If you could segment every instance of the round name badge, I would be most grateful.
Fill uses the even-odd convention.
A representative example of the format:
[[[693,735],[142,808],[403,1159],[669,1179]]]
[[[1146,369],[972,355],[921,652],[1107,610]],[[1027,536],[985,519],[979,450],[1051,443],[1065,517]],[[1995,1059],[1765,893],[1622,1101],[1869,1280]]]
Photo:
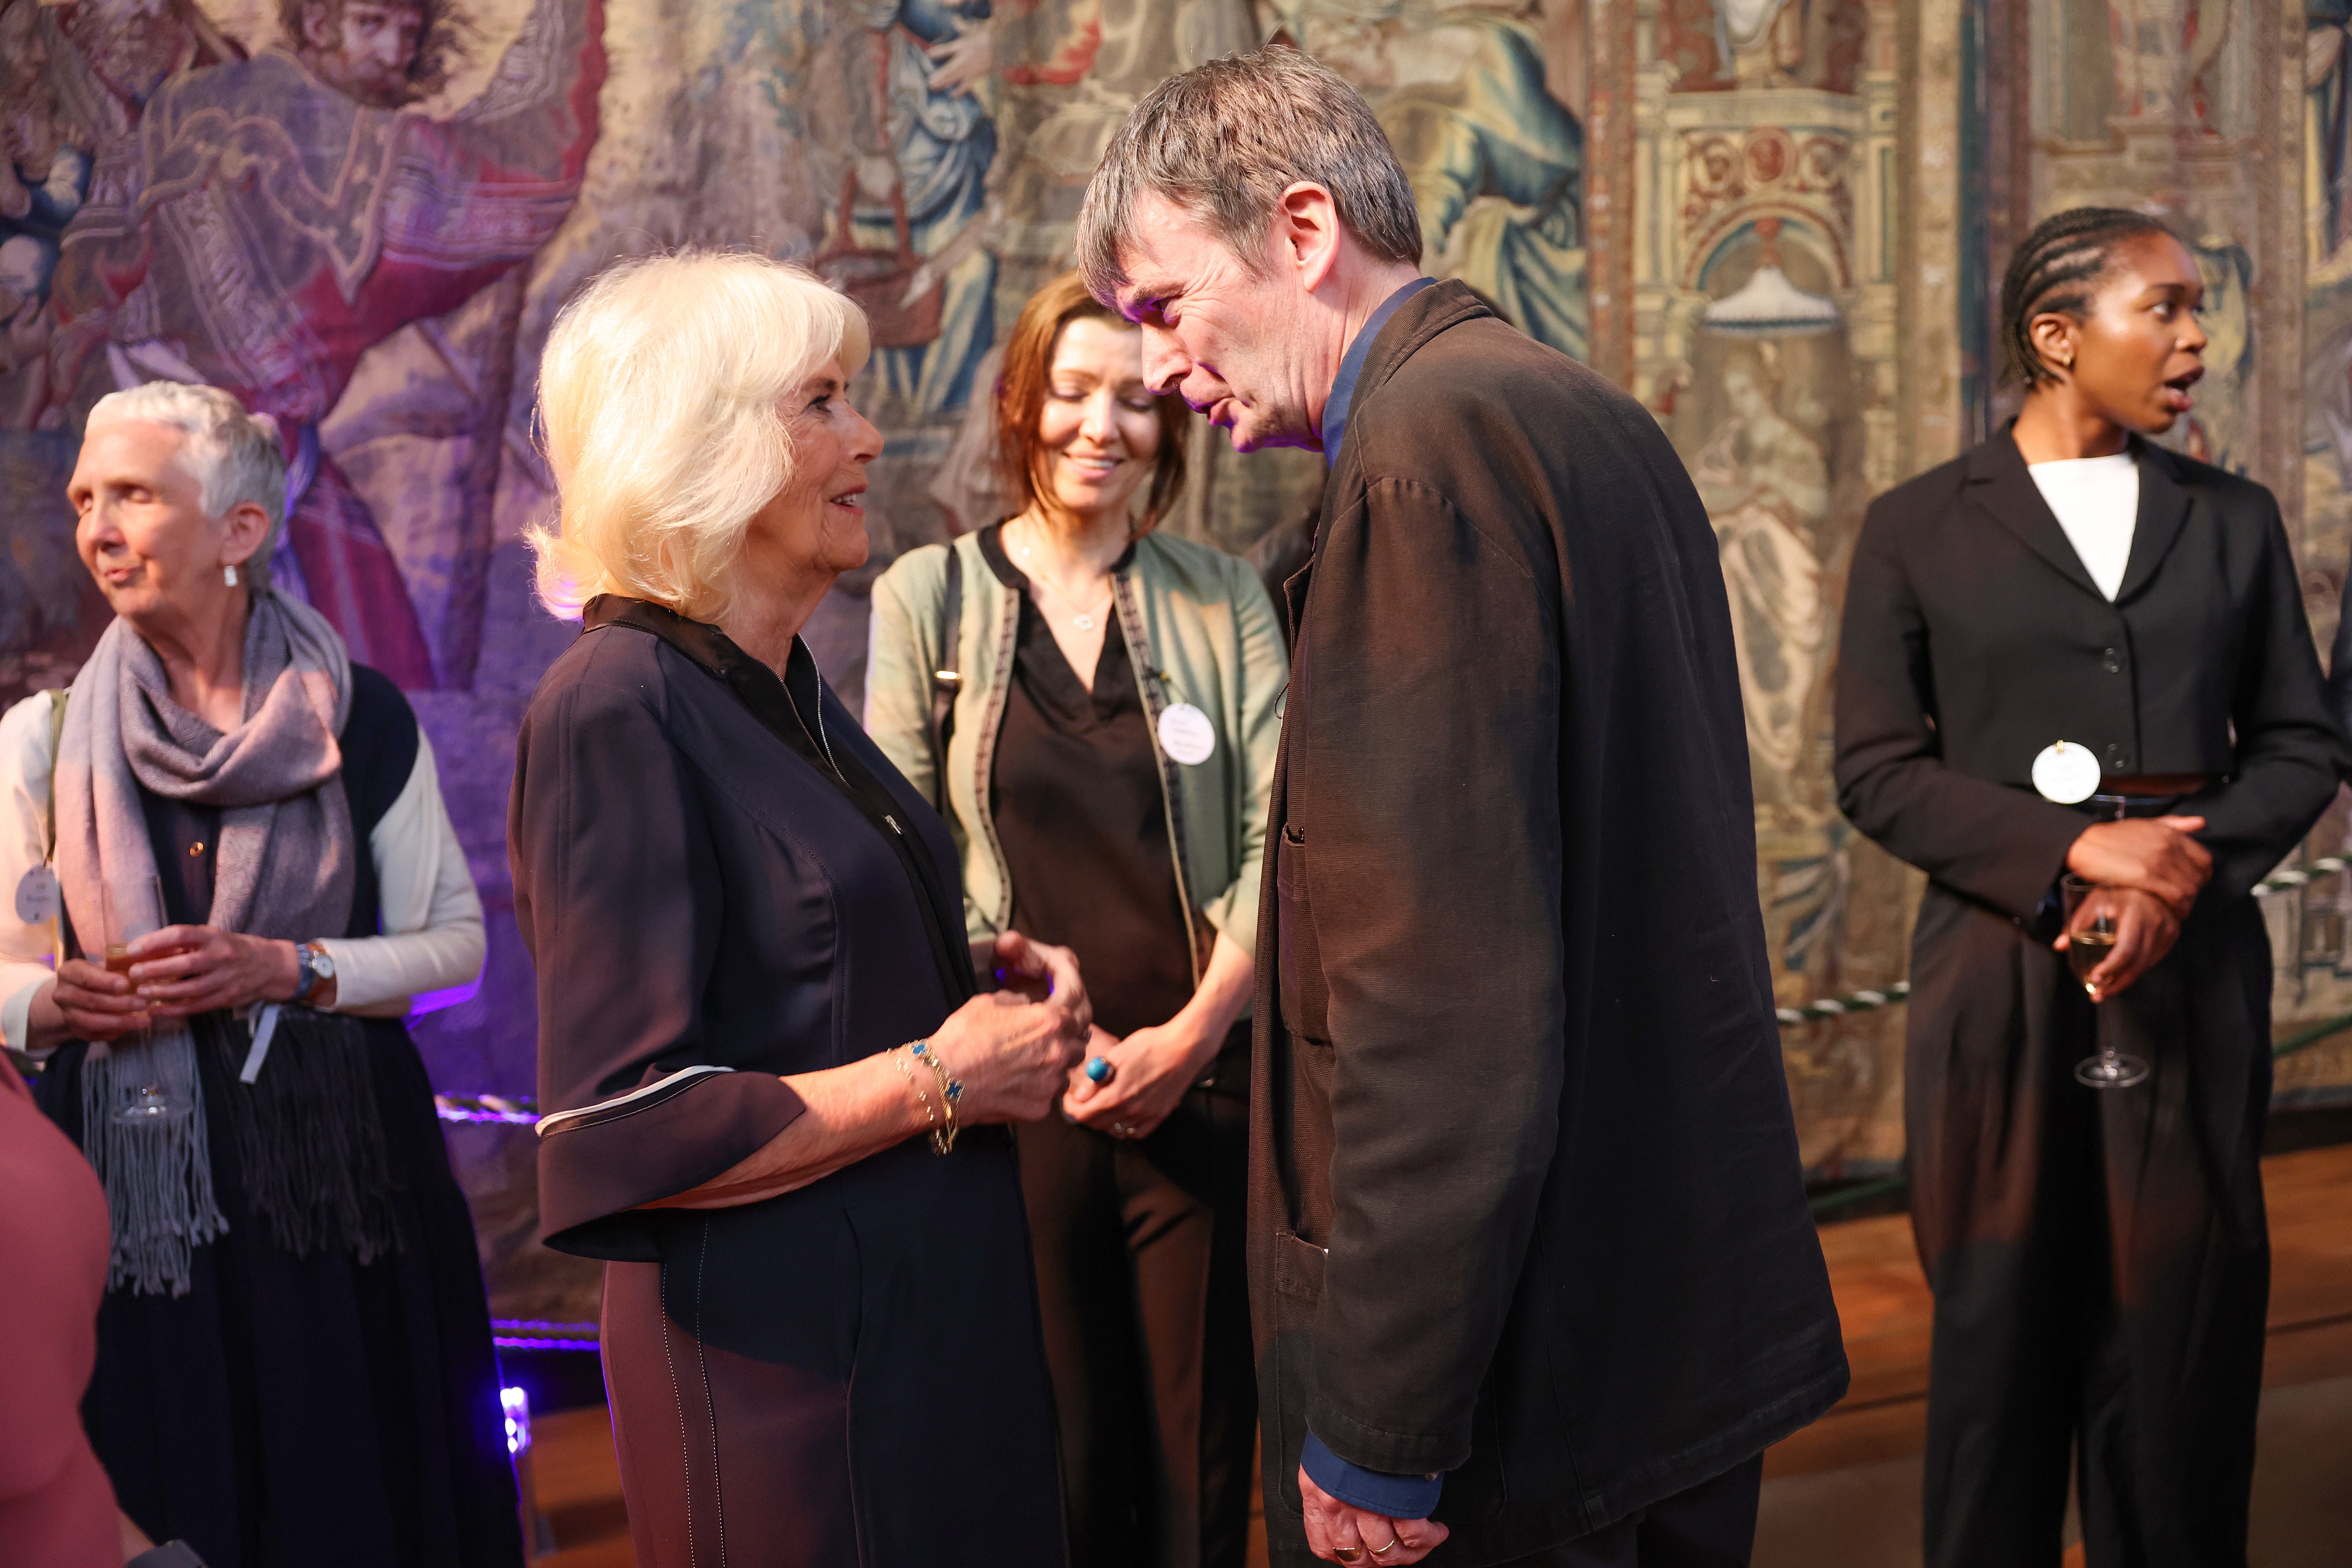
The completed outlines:
[[[2090,747],[2061,740],[2042,751],[2032,763],[2032,779],[2038,793],[2054,803],[2071,805],[2088,799],[2097,791],[2103,773]]]
[[[57,918],[61,903],[59,881],[51,868],[43,863],[28,869],[21,879],[16,892],[15,908],[18,920],[28,925],[44,924]]]
[[[1160,745],[1165,753],[1181,764],[1194,765],[1207,761],[1215,750],[1215,733],[1210,720],[1198,707],[1181,701],[1163,710],[1159,718],[1157,729]]]

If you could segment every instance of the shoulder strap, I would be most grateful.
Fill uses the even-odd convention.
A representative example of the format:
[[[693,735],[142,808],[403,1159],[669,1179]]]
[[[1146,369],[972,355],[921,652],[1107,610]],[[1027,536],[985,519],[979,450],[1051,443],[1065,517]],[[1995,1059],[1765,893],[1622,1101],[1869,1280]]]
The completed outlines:
[[[69,689],[50,689],[47,693],[50,700],[49,721],[49,763],[44,863],[55,874],[58,831],[57,826],[56,774]],[[52,967],[61,966],[69,954],[79,950],[71,932],[71,922],[60,894],[55,925],[55,946],[52,955]]]
[[[960,659],[962,574],[960,550],[952,540],[948,544],[940,616],[938,666],[933,672],[930,722],[935,806],[943,816],[948,816],[947,753],[954,725],[954,704],[961,687]]]
[[[49,758],[47,813],[45,837],[45,863],[54,865],[57,840],[55,777],[69,689],[53,689],[47,693],[50,700],[49,726]]]

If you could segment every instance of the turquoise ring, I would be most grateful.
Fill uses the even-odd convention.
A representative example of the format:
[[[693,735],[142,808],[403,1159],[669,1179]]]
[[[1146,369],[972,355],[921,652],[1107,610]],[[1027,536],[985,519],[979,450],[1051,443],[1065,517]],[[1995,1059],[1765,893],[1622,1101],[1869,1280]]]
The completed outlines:
[[[1096,1056],[1087,1062],[1084,1070],[1089,1080],[1098,1085],[1108,1082],[1114,1077],[1115,1068],[1105,1057]]]

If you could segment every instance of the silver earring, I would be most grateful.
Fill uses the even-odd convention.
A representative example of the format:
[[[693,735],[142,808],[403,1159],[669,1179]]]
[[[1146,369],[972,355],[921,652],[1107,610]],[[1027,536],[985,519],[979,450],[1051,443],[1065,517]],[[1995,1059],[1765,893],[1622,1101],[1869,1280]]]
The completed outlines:
[[[232,588],[237,585],[239,580],[236,566],[232,563],[224,566],[224,580],[226,585]]]

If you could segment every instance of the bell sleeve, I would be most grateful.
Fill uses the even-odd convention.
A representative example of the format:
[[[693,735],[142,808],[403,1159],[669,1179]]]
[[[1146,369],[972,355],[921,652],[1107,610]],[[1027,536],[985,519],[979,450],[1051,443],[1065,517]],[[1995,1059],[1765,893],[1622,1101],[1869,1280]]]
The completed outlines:
[[[540,1041],[539,1162],[541,1238],[555,1250],[614,1260],[651,1260],[658,1257],[653,1223],[639,1206],[705,1184],[765,1146],[798,1117],[804,1102],[777,1076],[736,1070],[708,1059],[703,997],[717,952],[721,879],[693,779],[667,735],[660,688],[603,632],[583,664],[542,689],[520,728],[508,834],[518,923],[537,966]]]

